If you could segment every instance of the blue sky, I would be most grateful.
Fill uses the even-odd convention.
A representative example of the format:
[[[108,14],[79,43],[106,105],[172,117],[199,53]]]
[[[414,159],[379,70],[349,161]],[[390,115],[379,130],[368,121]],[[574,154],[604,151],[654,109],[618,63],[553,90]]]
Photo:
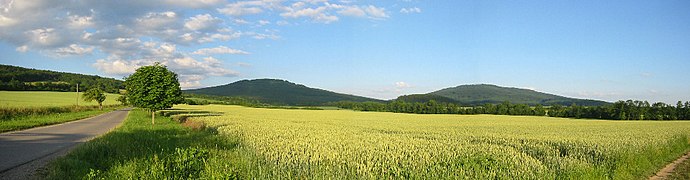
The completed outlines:
[[[138,67],[160,61],[179,74],[183,88],[195,88],[225,84],[243,79],[277,78],[338,92],[390,100],[402,94],[423,93],[457,85],[484,83],[525,88],[571,97],[597,99],[609,101],[636,99],[674,103],[678,100],[690,101],[690,84],[686,78],[690,68],[690,1],[434,1],[412,0],[383,1],[269,0],[239,1],[209,0],[158,0],[146,1],[130,0],[111,2],[72,1],[65,3],[49,0],[30,1],[0,0],[0,63],[34,68],[90,74],[122,78]]]

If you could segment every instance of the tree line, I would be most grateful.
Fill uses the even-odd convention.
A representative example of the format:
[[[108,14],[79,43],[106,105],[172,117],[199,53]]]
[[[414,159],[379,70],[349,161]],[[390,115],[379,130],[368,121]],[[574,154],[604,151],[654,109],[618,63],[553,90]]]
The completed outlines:
[[[499,104],[485,104],[481,106],[463,106],[454,103],[438,102],[434,100],[430,100],[424,103],[418,102],[392,101],[386,103],[372,102],[361,102],[343,101],[330,104],[340,108],[362,111],[369,111],[422,114],[484,114],[507,115],[538,116],[544,116],[574,118],[600,119],[619,120],[690,120],[690,102],[682,103],[680,100],[675,106],[659,102],[651,104],[646,101],[638,101],[628,100],[600,106],[582,106],[575,104],[568,106],[564,106],[557,104],[550,106],[544,106],[539,104],[535,106],[531,106],[524,104],[514,104],[507,101]]]
[[[0,65],[0,90],[21,91],[56,91],[69,92],[76,91],[76,85],[79,84],[79,90],[84,91],[91,88],[99,88],[105,92],[114,93],[118,93],[120,89],[124,89],[123,81],[118,80],[111,78],[104,78],[99,76],[68,73],[43,70],[39,70],[19,67],[6,65]]]
[[[619,101],[612,104],[601,106],[594,106],[590,107],[577,105],[565,106],[554,105],[549,108],[549,116],[556,117],[582,118],[595,119],[629,120],[690,120],[690,101],[682,102],[683,101],[678,101],[675,106],[661,102],[658,102],[651,104],[647,101],[631,100]]]

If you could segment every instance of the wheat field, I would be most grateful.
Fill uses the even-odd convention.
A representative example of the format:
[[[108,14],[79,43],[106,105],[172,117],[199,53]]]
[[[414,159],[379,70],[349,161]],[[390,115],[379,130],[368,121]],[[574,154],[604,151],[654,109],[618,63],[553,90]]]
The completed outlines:
[[[238,138],[246,160],[247,176],[262,178],[353,178],[360,179],[403,178],[422,179],[453,178],[490,179],[558,179],[562,178],[609,179],[634,179],[648,177],[664,165],[690,149],[688,138],[690,134],[690,121],[623,121],[581,120],[545,117],[522,116],[474,115],[427,115],[372,112],[358,112],[346,110],[301,110],[267,109],[217,105],[197,106],[180,105],[175,108],[223,112],[221,116],[196,117],[191,120],[204,122],[207,126],[217,129],[220,135],[230,138]]]

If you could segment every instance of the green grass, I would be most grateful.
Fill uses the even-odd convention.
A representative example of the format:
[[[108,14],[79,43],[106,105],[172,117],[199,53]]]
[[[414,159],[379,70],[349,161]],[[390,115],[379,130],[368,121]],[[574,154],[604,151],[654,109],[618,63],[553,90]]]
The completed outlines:
[[[239,155],[235,153],[237,142],[220,136],[216,136],[214,131],[200,130],[195,130],[185,127],[167,117],[157,116],[155,127],[150,124],[150,114],[141,110],[132,110],[122,126],[107,134],[79,146],[66,156],[58,159],[50,164],[47,179],[62,179],[66,177],[98,179],[102,178],[109,179],[199,179],[232,179],[237,178],[240,163],[232,160],[238,159]]]
[[[686,159],[686,160],[679,164],[678,164],[674,170],[674,172],[666,179],[673,180],[686,180],[690,179],[690,159]]]
[[[151,126],[148,112],[132,111],[122,127],[75,149],[72,153],[54,163],[48,177],[54,179],[65,177],[83,177],[113,179],[178,179],[182,178],[207,179],[239,178],[244,179],[476,179],[645,179],[666,164],[690,149],[690,121],[670,121],[666,122],[583,120],[541,117],[481,115],[428,115],[349,111],[345,110],[296,110],[251,108],[236,106],[209,105],[199,106],[178,105],[175,111],[219,112],[223,115],[195,116],[187,118],[188,122],[205,122],[206,130],[194,130],[183,126],[167,117],[158,117],[156,126]]]
[[[0,91],[0,107],[46,107],[65,106],[69,106],[76,105],[76,100],[77,96],[76,92],[59,92],[37,91]],[[116,100],[120,95],[116,94],[112,94],[106,93],[106,99],[102,105],[110,105],[121,104]],[[96,101],[87,102],[82,100],[82,92],[80,92],[79,95],[80,102],[79,103],[80,106],[89,106],[98,105]]]
[[[68,107],[60,108],[58,107],[49,109],[39,114],[33,115],[21,115],[4,119],[0,119],[0,132],[5,132],[26,129],[36,127],[49,125],[62,123],[82,119],[99,115],[123,107],[119,106],[112,106],[106,107],[105,106],[103,110],[99,110],[97,106],[91,106],[87,107],[81,107],[78,109],[73,109],[73,107]],[[50,112],[52,109],[56,109],[61,112],[54,113]],[[7,109],[0,109],[3,115]],[[30,110],[39,109],[37,108],[27,108]],[[43,111],[43,108],[38,110]],[[15,109],[10,111],[16,111]]]
[[[95,101],[91,102],[86,102],[82,100],[79,104],[81,106],[76,106],[76,92],[56,92],[34,91],[0,91],[0,132],[4,132],[60,123],[86,118],[98,115],[121,107],[116,100],[120,95],[114,94],[106,94],[106,100],[103,104],[105,110],[98,110],[98,105]]]

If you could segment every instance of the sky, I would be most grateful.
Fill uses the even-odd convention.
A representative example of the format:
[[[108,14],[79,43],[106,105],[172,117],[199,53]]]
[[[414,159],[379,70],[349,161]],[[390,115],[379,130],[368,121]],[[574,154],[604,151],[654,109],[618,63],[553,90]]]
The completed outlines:
[[[178,74],[182,89],[198,88],[225,84],[245,79],[275,78],[337,92],[389,100],[404,94],[424,93],[465,84],[489,84],[530,89],[570,97],[615,101],[633,99],[676,104],[677,100],[690,101],[690,85],[687,74],[690,70],[690,0],[642,1],[633,0],[615,1],[586,0],[576,1],[547,0],[521,1],[397,0],[386,1],[370,0],[262,0],[240,1],[212,0],[130,0],[108,1],[76,0],[67,1],[43,0],[0,0],[0,63],[32,68],[97,75],[122,79],[139,67],[160,62]]]

